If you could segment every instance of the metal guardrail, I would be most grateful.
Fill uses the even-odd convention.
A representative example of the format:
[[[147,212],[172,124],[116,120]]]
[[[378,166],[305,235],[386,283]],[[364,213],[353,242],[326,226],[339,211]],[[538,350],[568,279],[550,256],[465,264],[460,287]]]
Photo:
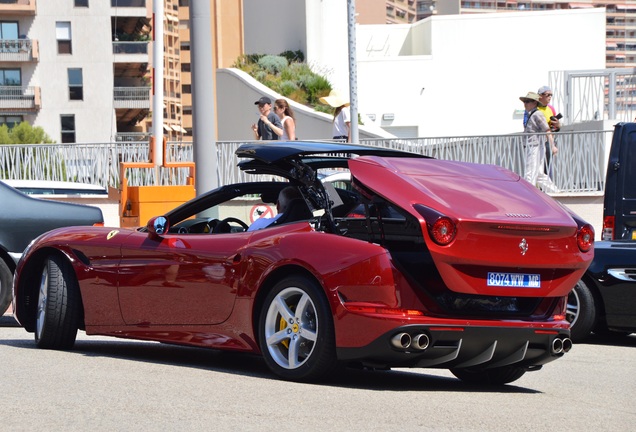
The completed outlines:
[[[554,71],[549,73],[549,83],[553,91],[554,96],[551,102],[565,117],[562,122],[568,125],[590,121],[609,120],[632,122],[636,115],[636,70],[632,68],[611,68],[609,69],[573,71]]]
[[[105,187],[119,187],[119,162],[148,162],[149,143],[136,141],[93,144],[18,145],[0,145],[0,177],[8,179],[28,179],[74,181],[96,184]],[[498,165],[523,175],[525,159],[524,143],[526,134],[497,136],[453,137],[401,139],[364,139],[362,144],[408,151],[443,159],[477,163]],[[605,187],[606,151],[611,142],[612,131],[596,131],[592,132],[561,132],[556,135],[559,154],[554,158],[551,167],[551,177],[561,192],[571,194],[603,193]],[[131,186],[152,185],[185,184],[189,172],[187,168],[130,169],[126,174]],[[219,185],[256,179],[252,176],[238,170],[235,150],[244,142],[216,142]],[[192,143],[169,142],[166,158],[170,162],[189,162],[193,160],[193,150]]]

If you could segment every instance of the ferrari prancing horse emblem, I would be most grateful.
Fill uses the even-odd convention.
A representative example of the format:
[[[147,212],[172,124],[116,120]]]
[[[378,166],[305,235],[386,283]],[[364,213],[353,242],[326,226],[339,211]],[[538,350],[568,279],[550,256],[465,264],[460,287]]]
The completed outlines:
[[[113,230],[109,232],[107,236],[107,240],[113,239],[112,238],[116,235],[117,235],[119,231],[117,230]]]
[[[523,238],[519,244],[519,246],[522,255],[525,255],[528,250],[528,244],[525,238]]]

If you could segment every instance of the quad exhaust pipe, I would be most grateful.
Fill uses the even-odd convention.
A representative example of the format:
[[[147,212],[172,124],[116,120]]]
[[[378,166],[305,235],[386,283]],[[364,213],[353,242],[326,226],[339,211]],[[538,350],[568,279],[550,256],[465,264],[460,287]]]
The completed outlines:
[[[570,338],[564,337],[566,338],[556,338],[552,341],[551,350],[552,354],[557,354],[566,353],[570,351],[572,347],[572,342]]]
[[[391,338],[391,343],[393,347],[402,350],[422,351],[428,348],[430,343],[430,339],[428,335],[424,333],[419,333],[412,336],[408,333],[401,332],[403,333],[398,333]]]

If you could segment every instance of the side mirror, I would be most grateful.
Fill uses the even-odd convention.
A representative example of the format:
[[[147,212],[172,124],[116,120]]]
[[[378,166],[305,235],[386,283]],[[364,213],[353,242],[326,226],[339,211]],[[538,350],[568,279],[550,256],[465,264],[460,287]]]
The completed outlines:
[[[150,219],[147,225],[147,229],[149,233],[160,236],[168,232],[169,228],[169,223],[167,218],[163,216],[159,216]]]

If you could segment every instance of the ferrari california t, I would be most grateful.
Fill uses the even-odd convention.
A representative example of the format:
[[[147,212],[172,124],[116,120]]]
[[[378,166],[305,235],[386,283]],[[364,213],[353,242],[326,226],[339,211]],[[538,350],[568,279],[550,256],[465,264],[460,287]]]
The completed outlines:
[[[504,385],[564,355],[571,347],[569,324],[565,317],[567,296],[593,259],[593,228],[512,172],[496,166],[443,161],[393,150],[346,144],[293,142],[241,145],[236,152],[241,170],[263,180],[223,186],[200,196],[166,214],[153,217],[144,228],[60,228],[41,237],[24,252],[14,281],[15,315],[25,330],[35,333],[35,343],[40,348],[72,349],[79,329],[90,335],[104,335],[261,354],[273,373],[286,380],[314,381],[326,378],[336,366],[445,368],[464,381]],[[269,226],[253,231],[237,216],[219,217],[247,196],[274,204],[281,189],[295,187],[297,196]],[[320,171],[349,171],[351,188],[344,189],[320,180]]]

